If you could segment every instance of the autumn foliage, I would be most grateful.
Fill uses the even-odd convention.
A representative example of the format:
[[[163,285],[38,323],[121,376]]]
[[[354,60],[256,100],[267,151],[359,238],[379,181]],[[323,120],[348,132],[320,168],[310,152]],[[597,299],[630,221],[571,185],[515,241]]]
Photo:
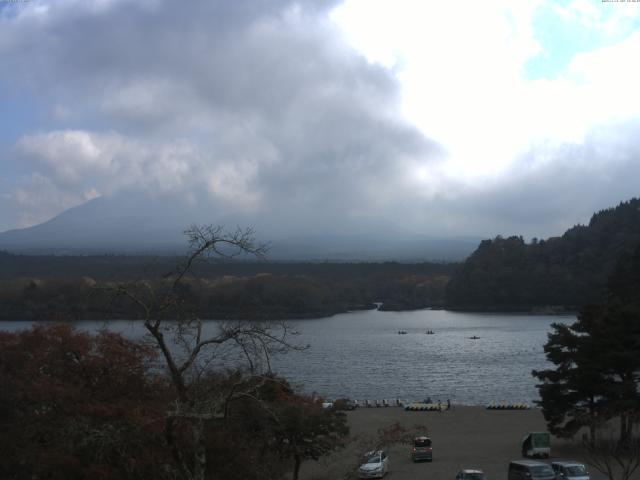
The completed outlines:
[[[17,333],[0,332],[0,449],[3,459],[0,465],[0,478],[51,478],[56,479],[95,478],[139,478],[153,475],[163,465],[161,443],[162,420],[166,401],[166,387],[162,378],[150,374],[148,367],[155,355],[152,349],[128,340],[117,334],[104,331],[96,335],[80,332],[67,325],[55,325],[47,327],[39,326]]]
[[[193,447],[187,423],[179,423],[170,442],[166,435],[167,418],[176,400],[176,396],[154,348],[107,331],[91,334],[77,330],[68,325],[55,324],[12,333],[0,331],[0,453],[0,479],[21,479],[173,479],[184,478],[172,450],[177,446],[184,453]],[[298,471],[302,460],[315,459],[341,446],[341,440],[348,432],[343,414],[323,409],[317,400],[297,395],[286,381],[276,376],[248,376],[237,370],[209,371],[199,380],[203,391],[221,394],[229,399],[223,410],[206,421],[204,431],[207,455],[212,460],[207,465],[206,478],[243,479],[275,479],[292,470]],[[240,388],[247,394],[240,396],[230,393]]]

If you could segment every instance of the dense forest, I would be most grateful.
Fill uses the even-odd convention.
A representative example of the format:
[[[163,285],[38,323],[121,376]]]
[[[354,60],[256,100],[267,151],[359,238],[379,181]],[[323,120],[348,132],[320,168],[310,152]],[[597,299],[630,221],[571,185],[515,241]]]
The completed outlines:
[[[446,302],[449,308],[473,310],[536,310],[544,311],[573,310],[583,305],[598,302],[604,293],[607,279],[617,262],[622,256],[631,252],[640,244],[640,199],[634,198],[615,207],[597,212],[592,217],[588,225],[577,225],[567,231],[560,237],[553,237],[546,240],[533,239],[528,243],[521,237],[498,238],[482,241],[477,250],[457,269],[447,287]]]
[[[383,302],[385,309],[398,310],[422,308],[443,305],[445,287],[454,268],[453,264],[423,263],[416,264],[386,263],[291,263],[202,261],[193,267],[193,273],[181,287],[180,296],[203,318],[291,318],[318,317],[363,308],[375,308],[374,302]],[[0,253],[0,320],[61,320],[135,318],[135,306],[122,297],[114,301],[113,289],[119,285],[145,282],[161,289],[167,273],[173,271],[183,259],[175,257],[79,256],[31,256]]]

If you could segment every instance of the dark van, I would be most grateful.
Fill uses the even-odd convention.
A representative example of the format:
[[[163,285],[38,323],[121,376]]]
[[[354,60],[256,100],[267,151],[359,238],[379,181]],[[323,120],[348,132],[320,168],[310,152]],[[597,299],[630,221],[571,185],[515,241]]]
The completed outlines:
[[[422,460],[432,461],[432,443],[431,439],[425,436],[414,437],[414,445],[412,449],[412,459],[414,462]]]
[[[585,465],[579,462],[573,461],[553,461],[551,465],[559,480],[590,480],[590,475]]]
[[[508,480],[555,480],[556,477],[554,472],[550,465],[542,462],[531,460],[518,460],[516,461],[512,461],[509,465],[508,476]]]

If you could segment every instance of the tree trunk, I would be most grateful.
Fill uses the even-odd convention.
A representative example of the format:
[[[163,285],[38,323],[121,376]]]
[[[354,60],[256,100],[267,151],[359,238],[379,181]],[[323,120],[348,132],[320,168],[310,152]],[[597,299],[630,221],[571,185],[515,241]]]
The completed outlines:
[[[196,480],[204,480],[205,478],[207,461],[204,433],[204,422],[201,418],[193,421],[192,428],[192,433],[194,444],[194,456],[193,479]]]
[[[589,411],[590,420],[589,427],[590,436],[589,440],[591,447],[595,447],[596,443],[597,429],[597,414],[595,406],[595,402],[593,398],[590,400]]]
[[[183,478],[191,479],[191,472],[187,464],[184,460],[184,458],[174,436],[174,419],[168,416],[165,420],[165,425],[164,430],[165,440],[171,452],[173,458],[178,468],[182,473]]]
[[[629,438],[628,429],[627,417],[626,413],[620,413],[620,435],[618,443],[618,448],[624,448],[628,443]]]
[[[301,464],[301,459],[300,455],[296,454],[294,456],[294,465],[293,480],[298,480],[299,476],[299,472]]]
[[[597,430],[595,421],[592,420],[589,427],[590,429],[590,435],[589,442],[592,447],[595,447],[596,443],[596,435]]]
[[[630,447],[632,440],[632,430],[634,415],[634,411],[628,407],[635,404],[635,400],[637,393],[637,386],[633,372],[628,372],[625,374],[620,374],[622,385],[622,397],[620,417],[620,432],[619,447],[624,449]]]

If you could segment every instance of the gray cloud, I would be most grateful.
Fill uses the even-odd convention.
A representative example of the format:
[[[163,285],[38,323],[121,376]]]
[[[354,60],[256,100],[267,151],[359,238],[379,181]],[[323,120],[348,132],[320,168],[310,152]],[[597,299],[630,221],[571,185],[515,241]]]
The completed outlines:
[[[603,126],[589,132],[582,143],[538,144],[520,158],[504,176],[492,183],[472,188],[459,186],[456,198],[444,199],[438,206],[452,218],[457,230],[489,236],[520,234],[531,237],[559,236],[568,228],[579,223],[586,224],[595,211],[613,206],[624,200],[640,196],[640,119],[632,122]]]
[[[4,82],[21,93],[28,92],[46,111],[38,128],[24,133],[1,163],[20,165],[20,172],[11,183],[0,182],[0,214],[11,211],[0,229],[42,221],[65,209],[99,195],[118,197],[136,191],[181,197],[197,219],[250,221],[273,231],[365,231],[396,224],[407,230],[433,235],[519,233],[538,236],[558,234],[577,221],[585,221],[592,212],[637,194],[639,139],[637,123],[595,130],[581,145],[537,145],[504,175],[473,186],[435,174],[431,183],[416,180],[417,170],[434,168],[444,155],[437,145],[404,121],[399,110],[399,86],[391,71],[368,62],[347,46],[327,15],[336,2],[279,0],[191,2],[180,6],[164,0],[82,2],[75,0],[55,2],[28,2],[17,16],[0,16],[0,51]]]
[[[48,133],[28,134],[18,141],[14,154],[67,195],[70,190],[80,202],[86,190],[108,195],[138,185],[192,194],[206,191],[227,213],[239,208],[270,216],[275,210],[308,222],[312,213],[335,221],[346,212],[352,221],[371,207],[386,207],[402,184],[409,163],[431,161],[438,147],[399,117],[399,87],[391,72],[370,63],[343,43],[338,30],[326,17],[333,3],[276,1],[266,2],[196,2],[180,9],[167,2],[118,2],[108,2],[98,11],[87,2],[67,2],[52,6],[47,13],[37,14],[37,4],[17,19],[5,20],[4,40],[9,40],[2,55],[10,61],[13,82],[28,86],[56,112],[65,112]],[[175,150],[181,144],[178,164],[165,150]],[[67,206],[68,201],[48,202],[51,208]],[[207,197],[196,200],[208,205]]]

